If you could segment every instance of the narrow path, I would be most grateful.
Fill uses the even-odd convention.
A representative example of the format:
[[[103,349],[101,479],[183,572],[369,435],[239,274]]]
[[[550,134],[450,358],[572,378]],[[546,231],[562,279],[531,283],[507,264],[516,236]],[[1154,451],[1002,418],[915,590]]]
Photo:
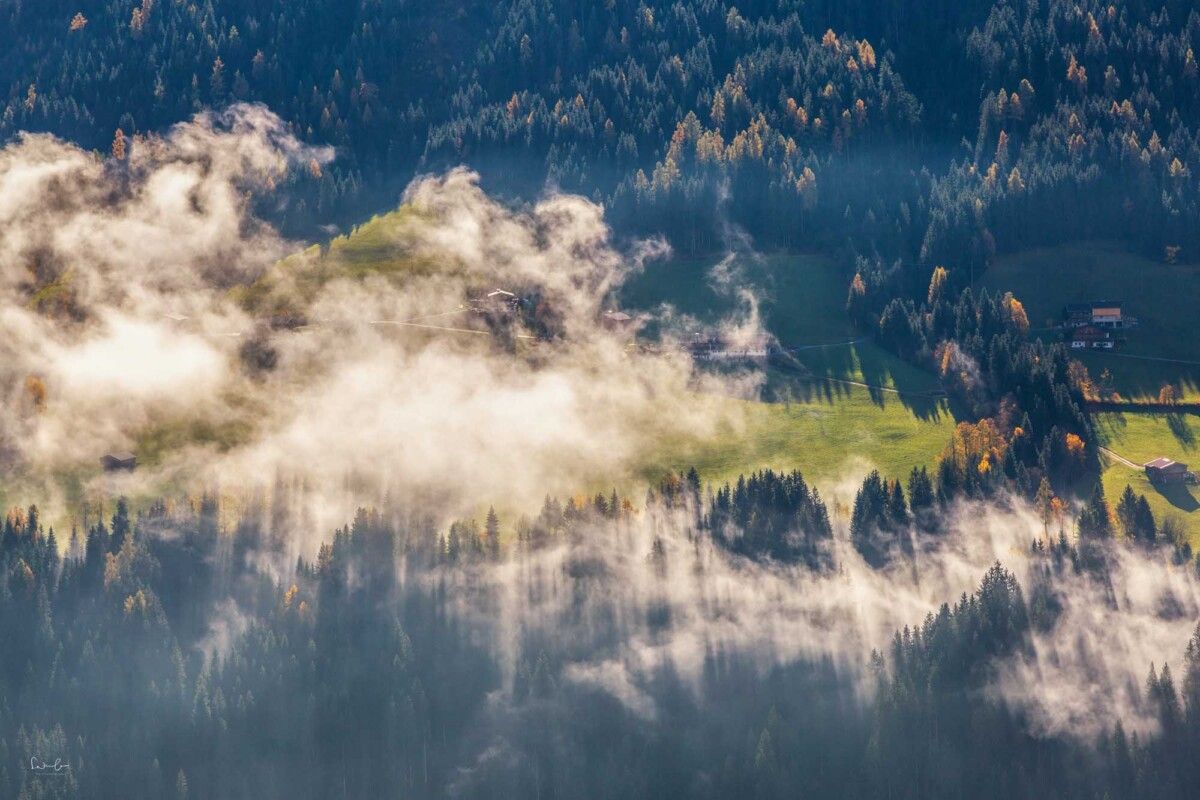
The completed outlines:
[[[1200,366],[1200,361],[1136,355],[1121,353],[1105,352],[1101,351],[1100,355],[1107,355],[1113,357],[1130,359],[1148,361],[1172,363],[1196,366]]]
[[[1143,469],[1142,465],[1136,464],[1128,459],[1105,447],[1101,446],[1097,448],[1103,453],[1118,462],[1133,469]]]
[[[805,350],[839,347],[854,345],[867,341],[867,337],[861,337],[856,339],[840,342],[824,344],[816,344],[792,346],[782,348],[788,352],[797,352]]]

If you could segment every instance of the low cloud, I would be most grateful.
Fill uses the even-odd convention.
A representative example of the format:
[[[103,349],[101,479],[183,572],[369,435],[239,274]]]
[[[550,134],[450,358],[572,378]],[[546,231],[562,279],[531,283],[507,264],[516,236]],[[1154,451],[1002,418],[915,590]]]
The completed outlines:
[[[405,193],[401,214],[367,225],[365,251],[336,241],[324,254],[289,243],[253,215],[254,202],[294,170],[327,160],[332,153],[305,147],[262,107],[238,106],[223,114],[204,114],[159,136],[131,141],[126,162],[103,159],[48,136],[24,135],[0,152],[0,288],[1,380],[12,402],[0,421],[4,470],[32,497],[63,510],[61,475],[83,476],[82,494],[220,486],[233,494],[269,488],[282,476],[305,485],[314,529],[285,532],[300,549],[362,505],[401,495],[450,516],[485,498],[517,507],[600,480],[626,480],[642,468],[648,441],[707,437],[734,412],[720,397],[753,384],[697,374],[682,347],[641,348],[627,332],[603,324],[602,314],[626,276],[668,249],[656,240],[616,247],[598,205],[577,196],[553,195],[515,210],[488,197],[467,169],[417,179]],[[97,473],[100,455],[130,449],[143,456],[136,475],[117,478]]]
[[[927,616],[975,591],[987,570],[998,562],[1018,577],[1028,601],[1047,560],[1030,552],[1030,544],[1044,535],[1035,511],[1014,499],[1006,510],[973,501],[950,511],[947,531],[922,543],[911,559],[900,559],[879,570],[867,564],[852,546],[844,523],[835,524],[834,569],[826,572],[735,556],[697,530],[689,512],[652,508],[616,523],[604,522],[572,541],[527,553],[511,562],[458,575],[459,612],[490,639],[511,682],[525,659],[545,646],[568,682],[606,691],[642,719],[657,716],[655,681],[665,668],[700,695],[707,661],[723,655],[766,671],[799,661],[831,661],[867,698],[875,686],[868,669],[873,649],[888,655],[893,636],[905,627],[919,628]],[[1092,739],[1121,721],[1129,732],[1154,730],[1153,710],[1140,698],[1150,665],[1169,664],[1178,676],[1186,644],[1200,614],[1200,581],[1193,570],[1172,566],[1168,553],[1114,545],[1112,566],[1107,577],[1067,570],[1053,577],[1064,607],[1052,627],[1033,632],[1030,650],[998,663],[988,689],[992,699],[1024,711],[1035,733]],[[662,563],[648,558],[656,539],[667,556]]]

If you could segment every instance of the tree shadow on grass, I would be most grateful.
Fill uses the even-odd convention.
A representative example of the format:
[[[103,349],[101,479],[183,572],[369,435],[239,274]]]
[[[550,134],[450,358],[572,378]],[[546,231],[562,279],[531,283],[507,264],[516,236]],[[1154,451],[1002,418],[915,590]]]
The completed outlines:
[[[1192,426],[1192,415],[1174,413],[1167,415],[1167,423],[1173,435],[1185,450],[1193,450],[1196,445],[1196,436]]]
[[[1185,512],[1190,513],[1200,509],[1200,501],[1194,496],[1192,487],[1184,485],[1166,485],[1152,484],[1157,492],[1173,506]]]
[[[772,362],[773,371],[787,376],[781,385],[787,385],[783,395],[794,401],[831,403],[848,398],[855,392],[866,392],[872,403],[882,409],[890,403],[900,403],[915,417],[923,421],[937,421],[947,412],[956,419],[960,418],[960,410],[948,405],[934,377],[916,368],[899,362],[871,345],[855,345],[843,344],[809,349],[779,357]]]

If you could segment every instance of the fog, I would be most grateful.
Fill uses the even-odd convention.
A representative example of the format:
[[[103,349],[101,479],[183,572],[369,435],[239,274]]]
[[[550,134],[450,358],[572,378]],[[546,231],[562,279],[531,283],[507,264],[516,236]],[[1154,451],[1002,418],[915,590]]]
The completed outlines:
[[[451,515],[487,498],[514,508],[597,481],[624,481],[641,469],[647,438],[697,438],[738,422],[720,396],[750,392],[754,384],[697,374],[681,347],[635,347],[629,331],[609,330],[600,321],[614,291],[628,275],[668,250],[659,240],[615,244],[599,206],[579,197],[550,194],[531,206],[510,209],[483,194],[475,174],[463,169],[415,180],[401,200],[405,212],[380,232],[368,264],[335,247],[324,255],[283,239],[253,213],[290,170],[317,170],[333,153],[304,146],[265,108],[239,105],[220,115],[204,114],[157,137],[132,140],[125,161],[101,158],[48,136],[23,136],[0,152],[0,315],[7,410],[0,422],[10,499],[36,498],[61,521],[89,499],[219,486],[233,504],[253,488],[270,487],[279,476],[304,482],[318,530],[338,525],[358,506],[398,492]],[[473,295],[499,288],[537,299],[556,335],[538,337],[510,314],[473,313],[465,307]],[[100,474],[97,461],[105,452],[138,452],[140,465],[132,475]],[[727,325],[742,332],[758,325],[753,308]],[[315,533],[282,532],[312,548]]]
[[[629,332],[600,324],[616,288],[667,247],[660,241],[616,243],[599,206],[583,198],[553,194],[520,209],[503,205],[481,191],[477,175],[463,169],[415,180],[402,199],[406,213],[379,229],[373,263],[333,246],[325,254],[284,240],[252,211],[291,170],[318,169],[334,154],[302,145],[262,107],[238,106],[132,142],[125,162],[102,158],[46,135],[24,135],[0,151],[0,381],[6,401],[0,419],[0,463],[10,502],[37,501],[67,519],[93,498],[221,489],[232,507],[283,479],[303,483],[305,512],[275,534],[303,553],[361,507],[389,498],[420,505],[445,522],[490,504],[531,512],[547,493],[562,495],[641,480],[648,445],[662,439],[702,439],[741,424],[725,397],[753,395],[758,378],[700,373],[682,347],[641,347]],[[1008,508],[959,506],[943,539],[881,570],[866,565],[838,521],[832,572],[737,558],[697,532],[689,512],[645,508],[584,538],[451,575],[459,610],[499,654],[510,687],[524,641],[558,641],[568,680],[608,691],[638,716],[655,717],[652,676],[667,665],[695,688],[712,653],[734,652],[765,670],[799,660],[831,659],[867,693],[869,656],[901,630],[976,588],[983,573],[998,560],[1029,590],[1036,578],[1028,546],[1044,532],[1035,515],[1014,500]],[[1139,692],[1150,664],[1177,664],[1200,609],[1195,573],[1173,568],[1161,554],[1115,548],[1108,583],[1080,573],[1063,580],[1064,611],[1052,629],[1035,634],[1032,653],[999,666],[994,696],[1024,710],[1042,732],[1094,735],[1119,717],[1135,730],[1151,725]],[[525,316],[464,311],[475,294],[495,288],[535,298],[555,329],[553,337],[535,336]],[[758,303],[725,261],[712,280],[739,300],[739,313],[721,325],[732,342],[749,342],[762,331]],[[222,608],[207,648],[219,650],[245,624],[236,608]],[[99,456],[121,450],[138,451],[142,463],[132,474],[102,474]],[[648,558],[656,538],[665,546],[662,564]]]
[[[1032,588],[1045,579],[1046,557],[1030,555],[1031,542],[1047,538],[1034,510],[1015,499],[1001,508],[993,503],[963,503],[954,509],[946,532],[918,539],[916,554],[877,569],[867,564],[851,544],[844,523],[835,525],[834,568],[827,572],[738,557],[696,527],[691,512],[652,507],[616,523],[601,523],[572,541],[525,553],[503,564],[436,578],[451,581],[463,618],[473,619],[501,657],[510,686],[522,654],[542,646],[563,663],[563,675],[574,684],[604,689],[636,715],[652,720],[656,714],[656,681],[665,668],[700,695],[707,663],[724,654],[763,673],[796,662],[833,663],[866,701],[875,687],[869,665],[873,649],[890,659],[890,644],[898,630],[920,627],[927,616],[977,590],[985,571],[998,562],[1018,578],[1029,604]],[[1184,648],[1200,617],[1200,584],[1193,569],[1172,565],[1169,551],[1130,548],[1114,544],[1107,575],[1069,570],[1052,578],[1064,609],[1049,629],[1035,632],[1029,651],[998,663],[988,694],[1023,714],[1037,733],[1092,740],[1121,720],[1127,731],[1154,731],[1153,708],[1141,698],[1150,666],[1168,664],[1181,675]],[[661,562],[650,557],[654,540],[662,542],[667,556]]]

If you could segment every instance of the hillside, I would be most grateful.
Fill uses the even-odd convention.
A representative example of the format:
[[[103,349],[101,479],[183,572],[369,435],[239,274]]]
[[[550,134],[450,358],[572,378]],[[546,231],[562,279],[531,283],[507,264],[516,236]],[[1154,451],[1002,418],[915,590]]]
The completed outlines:
[[[1188,464],[1192,470],[1200,469],[1200,414],[1105,413],[1096,416],[1098,436],[1102,445],[1136,464],[1142,464],[1163,456]],[[1164,488],[1153,485],[1141,471],[1104,456],[1103,484],[1108,498],[1118,498],[1127,484],[1147,497],[1157,518],[1174,520],[1189,535],[1193,548],[1200,550],[1200,486],[1186,486]]]
[[[1196,330],[1196,310],[1200,305],[1200,263],[1166,264],[1148,259],[1114,243],[1091,242],[1023,251],[999,257],[978,284],[992,292],[1013,292],[1025,305],[1033,329],[1045,329],[1061,324],[1064,305],[1099,300],[1118,300],[1125,304],[1125,312],[1139,319],[1137,327],[1120,332],[1127,340],[1113,353],[1086,352],[1071,354],[1086,364],[1094,380],[1106,369],[1113,374],[1112,388],[1127,400],[1156,399],[1163,384],[1171,381],[1181,390],[1181,397],[1200,399],[1200,337]],[[1062,336],[1053,330],[1040,330],[1039,335],[1053,342]]]

